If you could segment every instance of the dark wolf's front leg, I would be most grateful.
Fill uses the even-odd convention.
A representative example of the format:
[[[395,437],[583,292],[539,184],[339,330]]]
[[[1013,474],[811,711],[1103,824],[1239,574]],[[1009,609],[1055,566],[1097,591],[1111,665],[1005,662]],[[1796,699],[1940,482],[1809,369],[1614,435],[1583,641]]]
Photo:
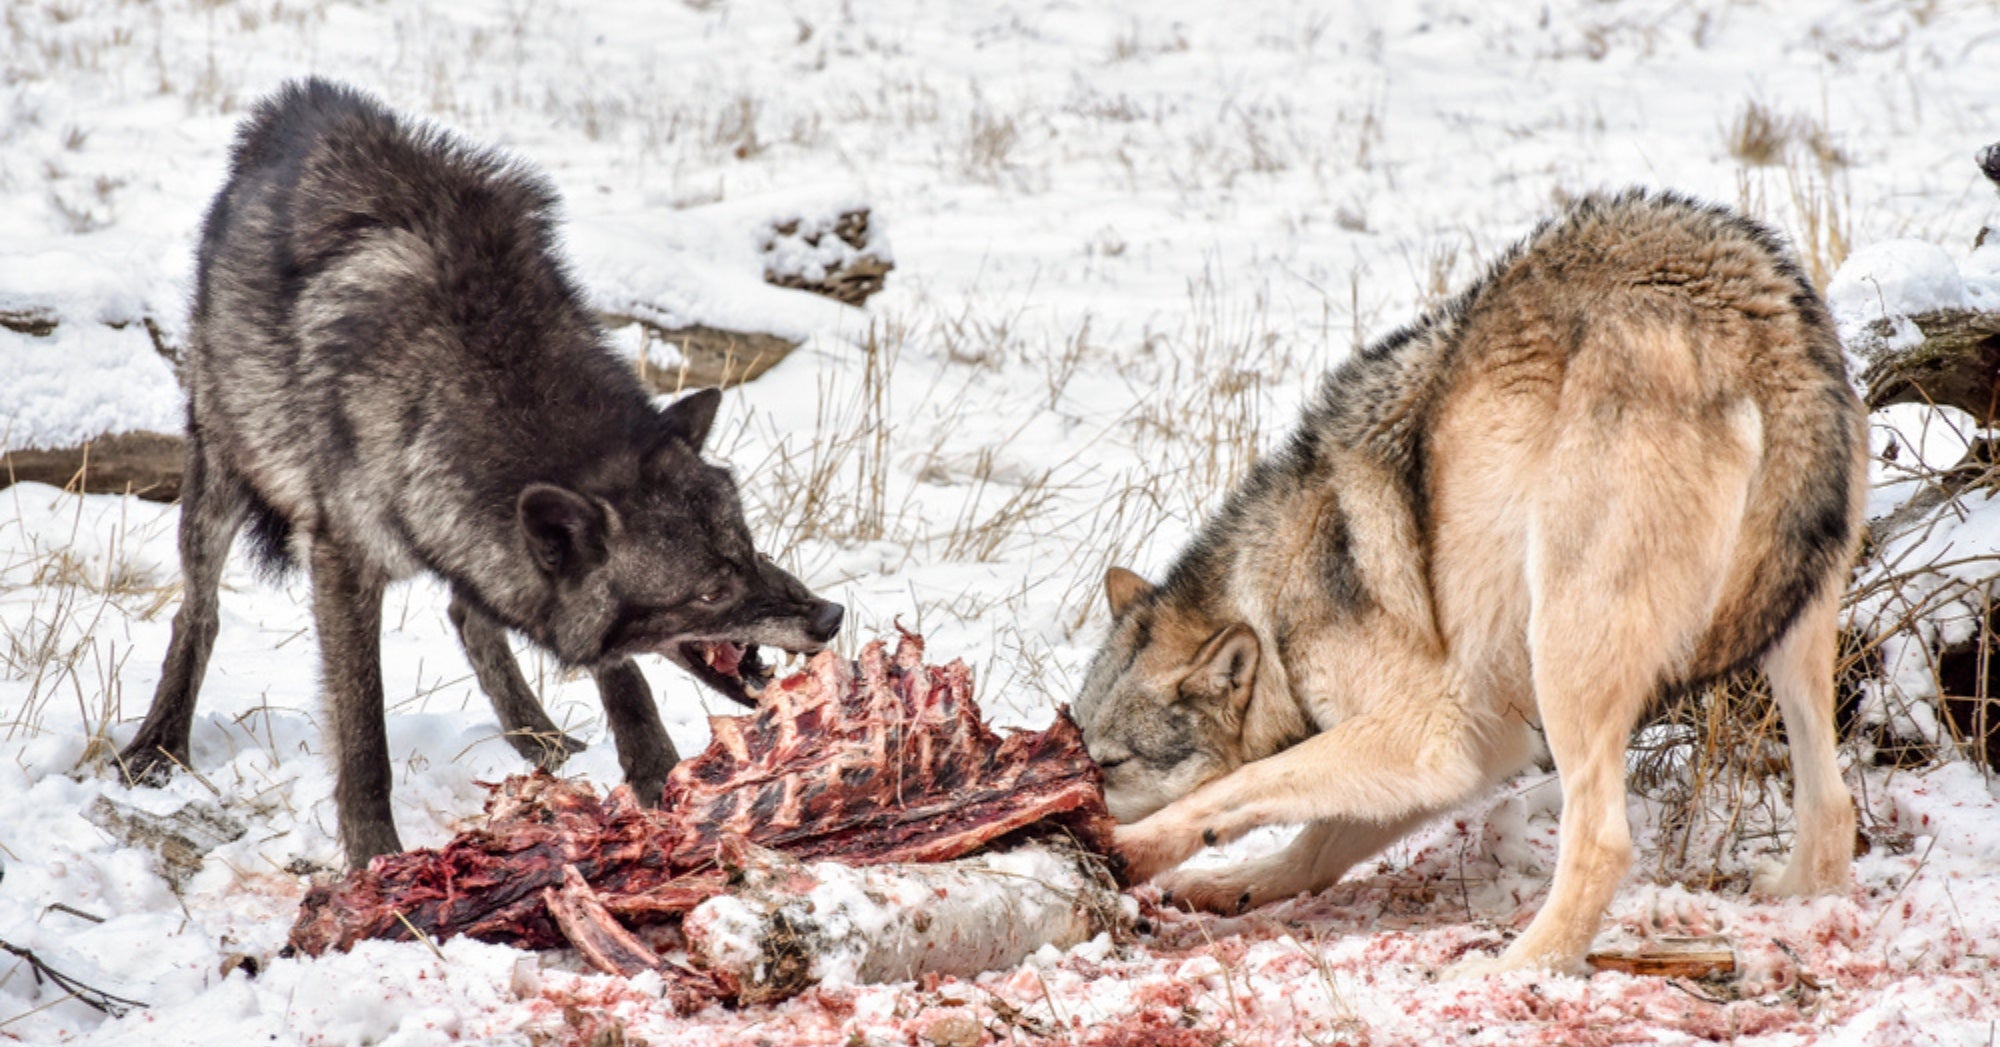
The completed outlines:
[[[645,679],[634,662],[628,659],[596,670],[594,674],[613,734],[624,777],[643,806],[651,808],[658,805],[662,797],[666,776],[679,761],[677,752],[665,730]]]
[[[501,624],[454,596],[448,612],[483,691],[488,695],[510,745],[525,759],[551,772],[559,768],[570,755],[581,751],[587,746],[562,732],[547,716],[538,698],[526,682]]]
[[[200,687],[219,624],[218,589],[228,552],[245,514],[245,501],[238,483],[208,461],[197,428],[190,426],[178,537],[183,580],[183,601],[173,620],[170,642],[152,704],[137,734],[118,756],[122,773],[129,784],[159,784],[190,759],[190,732]]]
[[[384,579],[380,573],[354,561],[340,546],[320,535],[312,543],[311,572],[313,606],[320,647],[325,702],[331,714],[336,765],[335,796],[340,837],[350,865],[359,868],[376,855],[403,850],[393,824],[390,802],[392,775],[387,742],[379,647]]]

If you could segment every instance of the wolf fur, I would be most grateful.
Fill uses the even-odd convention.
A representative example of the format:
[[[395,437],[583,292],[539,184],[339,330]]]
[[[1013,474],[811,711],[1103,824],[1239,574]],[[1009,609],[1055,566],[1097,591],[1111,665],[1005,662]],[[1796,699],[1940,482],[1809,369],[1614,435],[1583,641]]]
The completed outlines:
[[[1470,968],[1576,967],[1631,859],[1622,758],[1632,730],[1655,696],[1755,665],[1769,676],[1791,746],[1797,831],[1790,862],[1758,882],[1779,895],[1836,890],[1845,883],[1855,817],[1836,763],[1832,714],[1837,605],[1857,542],[1864,485],[1864,418],[1825,307],[1773,233],[1737,215],[1676,196],[1634,191],[1584,199],[1531,234],[1465,293],[1331,371],[1290,441],[1258,462],[1156,586],[1116,568],[1105,579],[1114,621],[1074,706],[1092,753],[1103,765],[1120,849],[1142,880],[1179,864],[1203,846],[1273,822],[1306,826],[1278,855],[1227,869],[1166,873],[1162,883],[1187,904],[1230,911],[1321,888],[1416,825],[1522,768],[1536,755],[1538,726],[1558,771],[1564,804],[1551,894],[1527,930],[1497,959]]]
[[[235,534],[247,523],[261,562],[276,571],[298,557],[308,565],[337,772],[339,834],[351,863],[400,848],[389,809],[390,771],[378,653],[385,583],[424,571],[449,584],[452,617],[477,675],[519,750],[553,763],[575,745],[551,724],[523,679],[505,634],[511,629],[596,678],[626,777],[644,802],[655,802],[677,757],[633,654],[662,651],[737,700],[746,700],[740,681],[705,665],[698,654],[736,643],[815,651],[838,632],[842,608],[817,597],[754,550],[731,475],[699,458],[719,400],[711,390],[658,409],[629,367],[614,355],[555,251],[554,190],[520,165],[398,118],[367,96],[324,81],[293,83],[259,106],[238,132],[228,179],[202,229],[188,359],[187,463],[179,538],[185,587],[152,709],[122,757],[128,778],[150,781],[187,762],[195,701],[216,631],[218,579]]]

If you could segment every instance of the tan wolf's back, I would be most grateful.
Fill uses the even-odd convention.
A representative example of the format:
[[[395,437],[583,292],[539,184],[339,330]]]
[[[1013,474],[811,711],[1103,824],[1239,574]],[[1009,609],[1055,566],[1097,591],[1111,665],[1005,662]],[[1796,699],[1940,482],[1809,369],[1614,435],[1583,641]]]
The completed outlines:
[[[1435,424],[1486,426],[1494,448],[1529,445],[1558,426],[1600,428],[1606,437],[1642,441],[1653,426],[1715,435],[1694,445],[1718,455],[1748,445],[1755,454],[1732,555],[1721,579],[1710,627],[1687,654],[1683,684],[1724,674],[1758,657],[1823,586],[1841,583],[1857,536],[1865,478],[1865,414],[1847,378],[1837,336],[1820,300],[1782,246],[1768,230],[1733,214],[1673,196],[1631,193],[1587,199],[1537,231],[1461,303],[1447,327]],[[1587,477],[1610,497],[1645,498],[1647,473]],[[1705,470],[1715,463],[1653,459],[1649,470]],[[1689,444],[1661,440],[1661,453],[1689,454]],[[1448,477],[1431,476],[1432,491]]]

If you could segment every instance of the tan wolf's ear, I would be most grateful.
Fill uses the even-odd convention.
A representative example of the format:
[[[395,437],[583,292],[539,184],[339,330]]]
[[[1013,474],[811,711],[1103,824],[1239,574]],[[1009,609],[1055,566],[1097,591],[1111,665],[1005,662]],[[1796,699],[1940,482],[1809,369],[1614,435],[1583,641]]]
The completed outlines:
[[[1106,574],[1104,584],[1111,611],[1114,617],[1121,617],[1133,603],[1154,591],[1154,586],[1136,573],[1121,567],[1111,567]]]
[[[1253,629],[1245,623],[1237,622],[1220,629],[1206,641],[1191,661],[1192,670],[1181,686],[1185,696],[1224,700],[1231,714],[1240,715],[1249,702],[1261,652],[1261,646]]]

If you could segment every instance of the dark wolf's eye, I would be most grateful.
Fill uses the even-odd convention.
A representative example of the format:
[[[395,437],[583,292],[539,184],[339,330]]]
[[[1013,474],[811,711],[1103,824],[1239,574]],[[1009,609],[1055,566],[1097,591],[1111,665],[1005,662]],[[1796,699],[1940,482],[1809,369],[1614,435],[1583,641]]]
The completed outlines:
[[[717,589],[704,592],[698,595],[698,601],[707,605],[713,605],[721,602],[727,597],[727,590]]]

